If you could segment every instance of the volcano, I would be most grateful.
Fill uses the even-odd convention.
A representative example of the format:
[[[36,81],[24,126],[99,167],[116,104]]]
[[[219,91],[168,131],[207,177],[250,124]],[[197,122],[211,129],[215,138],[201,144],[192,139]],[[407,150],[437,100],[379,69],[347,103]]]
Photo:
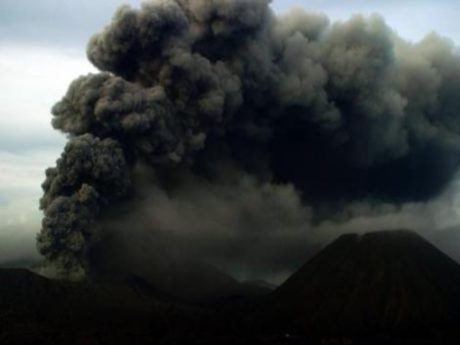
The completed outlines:
[[[322,344],[326,343],[343,344],[351,338],[358,344],[458,344],[458,331],[460,303],[460,266],[425,239],[410,231],[383,231],[361,235],[353,234],[343,235],[316,255],[275,291],[266,296],[239,298],[215,299],[223,292],[233,291],[228,297],[239,297],[242,291],[236,281],[220,272],[208,268],[202,272],[190,271],[188,276],[173,276],[178,286],[171,291],[164,291],[167,285],[148,275],[151,270],[134,272],[115,281],[82,281],[78,282],[51,280],[22,269],[0,270],[0,344],[44,344],[55,343],[78,344],[124,344],[128,343],[151,344],[153,340],[163,344]],[[207,302],[190,299],[187,304],[183,298],[207,297]],[[343,335],[348,337],[345,342],[337,342]],[[198,284],[200,279],[212,281]],[[196,290],[196,285],[208,288]],[[189,278],[191,287],[185,286]],[[423,342],[408,342],[413,339]],[[207,292],[199,295],[195,291]],[[177,296],[181,286],[183,291]]]
[[[320,252],[296,272],[265,301],[263,314],[277,325],[299,332],[311,332],[311,331],[348,333],[353,332],[379,332],[435,329],[455,324],[460,318],[460,265],[416,233],[404,230],[374,232],[361,235],[355,234],[344,234]]]

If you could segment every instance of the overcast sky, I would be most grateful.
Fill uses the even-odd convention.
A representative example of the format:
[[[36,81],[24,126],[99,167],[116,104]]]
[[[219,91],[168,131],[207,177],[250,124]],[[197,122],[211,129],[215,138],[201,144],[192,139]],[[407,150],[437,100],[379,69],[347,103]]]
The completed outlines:
[[[2,105],[0,109],[0,261],[11,260],[31,255],[34,251],[35,236],[40,226],[40,213],[38,209],[38,200],[41,194],[40,184],[44,178],[44,169],[52,164],[59,155],[65,140],[62,135],[51,129],[49,109],[65,92],[69,83],[78,76],[95,70],[85,59],[85,46],[88,38],[108,23],[115,9],[124,2],[138,7],[140,0],[123,1],[117,0],[0,0],[0,101]],[[451,38],[456,44],[460,45],[460,22],[457,17],[460,12],[460,1],[395,0],[276,0],[271,5],[276,12],[281,13],[294,6],[317,12],[325,12],[333,20],[345,20],[355,13],[369,14],[380,13],[392,28],[405,38],[416,42],[432,30]]]

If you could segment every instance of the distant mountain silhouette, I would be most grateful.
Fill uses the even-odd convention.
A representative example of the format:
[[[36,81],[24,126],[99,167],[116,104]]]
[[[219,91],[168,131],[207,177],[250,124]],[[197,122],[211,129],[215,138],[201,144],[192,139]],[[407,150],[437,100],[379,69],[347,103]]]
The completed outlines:
[[[0,274],[0,344],[50,344],[54,343],[77,344],[93,344],[87,340],[87,333],[101,332],[101,339],[111,343],[115,340],[120,339],[120,343],[129,343],[129,339],[123,338],[126,331],[132,331],[138,328],[140,320],[160,320],[170,308],[167,304],[140,289],[136,286],[110,286],[89,284],[88,282],[72,282],[52,280],[45,278],[25,269],[1,269]]]
[[[416,233],[404,230],[367,233],[363,235],[351,234],[341,236],[310,260],[264,301],[262,317],[279,326],[303,332],[317,331],[326,332],[370,332],[443,326],[459,319],[460,305],[460,265],[458,264]]]
[[[460,266],[417,234],[407,231],[393,231],[354,235],[343,235],[309,261],[280,287],[266,297],[257,297],[265,282],[240,283],[217,269],[192,262],[188,266],[171,264],[169,274],[164,266],[134,265],[141,268],[136,272],[124,272],[118,276],[109,271],[99,280],[75,282],[51,280],[24,269],[0,269],[0,344],[153,344],[264,344],[268,345],[297,344],[363,344],[367,345],[386,344],[423,344],[427,345],[458,344],[459,334],[458,327],[460,304]],[[160,272],[166,274],[161,282],[155,279]],[[426,330],[435,330],[426,336]],[[192,303],[184,302],[188,297]]]
[[[91,265],[90,275],[92,281],[118,285],[134,276],[139,277],[152,286],[159,293],[171,299],[182,303],[201,304],[212,304],[220,301],[225,302],[229,300],[241,299],[245,300],[253,297],[267,295],[275,289],[270,286],[248,282],[240,282],[225,272],[210,264],[201,261],[184,253],[173,255],[168,250],[164,250],[161,246],[149,251],[136,251],[130,246],[124,247],[119,244],[120,239],[111,239],[118,242],[116,246],[118,255],[113,255],[114,250],[110,246],[111,242],[107,240],[90,254]]]
[[[255,338],[251,328],[246,328],[240,316],[226,315],[221,299],[205,307],[181,303],[171,299],[143,278],[133,275],[117,282],[76,282],[53,280],[45,278],[25,269],[0,269],[0,345],[15,344],[19,345],[64,344],[75,345],[98,344],[166,344],[209,345],[213,344],[230,345],[247,344],[248,339]],[[236,297],[233,293],[227,302],[234,302]],[[243,301],[236,299],[239,304]]]

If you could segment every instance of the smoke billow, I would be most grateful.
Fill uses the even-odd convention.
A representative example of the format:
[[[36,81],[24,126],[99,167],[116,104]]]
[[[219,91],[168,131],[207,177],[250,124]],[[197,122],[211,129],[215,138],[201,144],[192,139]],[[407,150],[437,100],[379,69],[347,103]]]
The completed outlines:
[[[80,77],[71,84],[66,95],[53,108],[53,126],[69,135],[69,141],[56,167],[48,169],[41,206],[45,215],[38,243],[39,251],[58,267],[60,274],[72,277],[81,276],[88,270],[87,253],[110,233],[124,232],[124,238],[129,238],[131,223],[133,237],[147,233],[170,239],[169,245],[183,247],[185,242],[193,254],[205,259],[269,270],[284,269],[300,258],[295,248],[306,246],[321,227],[313,229],[313,224],[336,217],[339,209],[346,209],[357,202],[395,206],[410,202],[425,202],[440,194],[456,175],[460,156],[460,96],[460,59],[450,41],[432,34],[416,44],[402,40],[377,16],[366,18],[357,16],[345,22],[330,24],[326,17],[297,10],[278,17],[270,9],[268,0],[156,0],[142,4],[140,10],[121,6],[110,25],[90,40],[87,50],[88,58],[102,72]]]

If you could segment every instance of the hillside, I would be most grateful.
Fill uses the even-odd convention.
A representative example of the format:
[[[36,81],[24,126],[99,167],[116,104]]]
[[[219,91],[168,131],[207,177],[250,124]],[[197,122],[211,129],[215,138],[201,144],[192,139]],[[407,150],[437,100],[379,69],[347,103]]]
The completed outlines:
[[[460,302],[460,266],[430,243],[413,232],[401,230],[376,232],[362,235],[353,234],[343,235],[327,247],[303,266],[266,300],[262,309],[267,320],[276,320],[276,324],[303,332],[317,331],[338,332],[375,332],[443,327],[459,320]]]
[[[231,287],[231,293],[226,299],[208,300],[206,304],[187,303],[172,296],[182,287],[178,284],[170,294],[159,288],[154,282],[134,274],[108,277],[99,281],[74,282],[50,280],[23,269],[0,269],[0,344],[73,344],[77,345],[96,344],[233,344],[359,344],[363,345],[458,344],[458,331],[460,303],[460,266],[417,234],[407,231],[391,231],[356,235],[343,235],[310,260],[274,292],[264,297],[240,299],[233,288],[241,286],[234,280],[219,271],[190,272],[186,275],[174,276],[177,282],[191,286],[183,286],[184,296],[196,297],[193,286],[206,286],[206,297],[220,295],[223,290],[216,292],[212,288]],[[208,276],[209,282],[195,281]]]
[[[39,344],[73,344],[78,345],[123,344],[241,344],[253,336],[244,326],[239,319],[226,315],[220,311],[223,301],[216,301],[215,306],[200,307],[175,300],[158,290],[147,281],[137,276],[126,276],[118,282],[75,282],[51,280],[24,269],[0,269],[0,344],[34,345]]]

